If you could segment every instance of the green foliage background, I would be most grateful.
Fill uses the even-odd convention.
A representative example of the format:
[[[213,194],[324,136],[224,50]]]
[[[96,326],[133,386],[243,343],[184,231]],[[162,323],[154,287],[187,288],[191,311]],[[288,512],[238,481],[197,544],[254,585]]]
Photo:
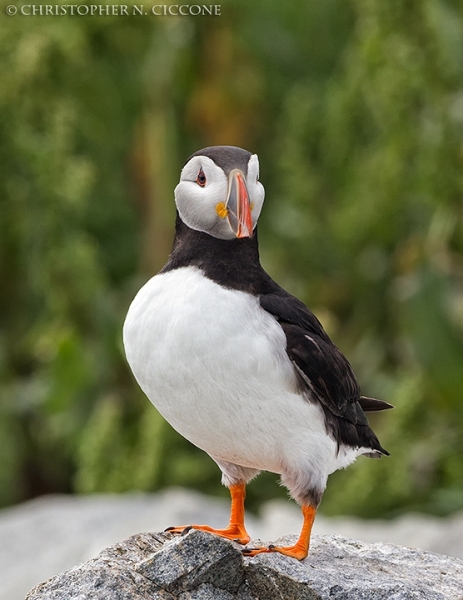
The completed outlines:
[[[445,514],[463,507],[463,4],[458,0],[308,0],[304,2],[223,0],[220,17],[8,17],[0,3],[0,505],[11,504],[43,493],[154,490],[171,485],[191,486],[222,495],[219,473],[212,461],[173,432],[138,390],[125,363],[120,332],[127,307],[140,285],[165,263],[173,236],[173,189],[186,156],[201,147],[220,143],[241,145],[259,154],[267,198],[259,229],[263,263],[272,276],[311,306],[354,366],[365,393],[395,403],[396,410],[374,419],[374,426],[392,457],[381,461],[359,460],[350,470],[333,475],[322,505],[325,512],[377,516],[413,509]],[[263,475],[249,487],[250,506],[282,493],[271,475]]]

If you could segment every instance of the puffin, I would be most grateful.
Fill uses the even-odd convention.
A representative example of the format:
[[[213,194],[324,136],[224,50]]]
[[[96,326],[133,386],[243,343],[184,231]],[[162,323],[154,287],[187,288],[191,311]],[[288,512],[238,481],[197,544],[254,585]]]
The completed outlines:
[[[370,427],[365,413],[392,408],[389,403],[363,396],[350,364],[331,340],[314,314],[297,298],[278,285],[260,265],[257,226],[266,193],[260,180],[258,155],[236,146],[213,146],[197,151],[187,159],[174,192],[177,212],[173,248],[165,266],[140,289],[129,308],[123,328],[123,341],[128,363],[143,392],[174,429],[213,459],[222,473],[222,482],[229,490],[231,498],[230,523],[223,530],[196,524],[171,527],[165,531],[182,534],[194,527],[241,543],[246,557],[273,551],[301,560],[307,556],[313,522],[330,474],[351,464],[361,455],[374,458],[388,454]],[[275,473],[301,508],[304,521],[296,544],[249,547],[250,538],[244,523],[246,484],[262,471]]]

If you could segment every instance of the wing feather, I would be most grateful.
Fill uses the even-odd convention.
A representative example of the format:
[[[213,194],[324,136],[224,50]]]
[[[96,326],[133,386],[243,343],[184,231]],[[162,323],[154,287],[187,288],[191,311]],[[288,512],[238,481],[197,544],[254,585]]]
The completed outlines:
[[[312,398],[320,403],[324,411],[327,425],[338,441],[353,446],[369,447],[374,451],[372,455],[389,454],[381,446],[376,436],[369,426],[364,410],[382,410],[392,407],[388,403],[360,396],[360,388],[350,363],[338,348],[334,345],[313,313],[298,299],[280,288],[274,292],[260,296],[261,306],[278,320],[286,336],[287,344],[286,350],[289,358],[293,364],[303,387],[309,391]]]

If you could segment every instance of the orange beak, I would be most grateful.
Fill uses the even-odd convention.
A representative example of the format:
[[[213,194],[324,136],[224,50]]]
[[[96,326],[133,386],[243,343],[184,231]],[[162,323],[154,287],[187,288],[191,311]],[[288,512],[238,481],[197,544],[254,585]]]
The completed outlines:
[[[253,227],[250,202],[249,195],[245,181],[244,174],[239,169],[235,169],[230,172],[228,194],[226,205],[228,212],[228,220],[237,238],[253,237]]]

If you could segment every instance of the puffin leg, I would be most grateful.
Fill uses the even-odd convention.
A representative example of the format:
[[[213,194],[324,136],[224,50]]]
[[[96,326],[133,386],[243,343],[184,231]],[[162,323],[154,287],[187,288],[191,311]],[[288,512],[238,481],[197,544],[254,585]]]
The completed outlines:
[[[237,542],[243,545],[247,544],[251,539],[245,528],[244,521],[244,503],[246,492],[246,487],[245,483],[241,483],[230,486],[231,502],[230,522],[226,529],[215,529],[206,525],[194,525],[174,527],[168,527],[165,531],[173,533],[178,533],[182,534],[191,529],[195,529],[212,533]]]
[[[244,556],[254,556],[261,553],[278,552],[287,556],[293,557],[299,560],[303,560],[308,554],[309,549],[311,532],[317,509],[309,505],[302,505],[302,511],[304,520],[301,532],[298,541],[292,546],[285,547],[281,546],[270,545],[267,547],[243,549],[242,552]]]

